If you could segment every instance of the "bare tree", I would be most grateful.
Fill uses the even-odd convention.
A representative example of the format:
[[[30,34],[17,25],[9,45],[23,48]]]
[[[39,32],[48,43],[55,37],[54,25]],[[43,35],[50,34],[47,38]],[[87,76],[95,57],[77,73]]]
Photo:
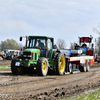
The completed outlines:
[[[75,41],[77,42],[70,43],[70,49],[75,49],[75,45],[80,43],[78,42],[80,41]]]
[[[95,38],[95,42],[94,40],[95,44],[95,47],[94,52],[97,53],[98,52],[98,48],[97,45],[98,39]]]
[[[99,38],[95,39],[94,43],[95,41],[95,53],[99,53],[100,55],[100,37],[97,37]],[[96,29],[94,26],[93,31],[99,35],[100,35],[100,22],[97,27]]]
[[[56,43],[59,49],[65,49],[67,46],[65,40],[59,38],[59,40],[58,38]]]
[[[100,22],[96,29],[94,26],[93,30],[94,32],[100,35]]]
[[[70,49],[75,49],[75,43],[70,43]]]
[[[100,37],[98,37],[95,44],[95,52],[99,54],[100,54]]]
[[[24,47],[21,43],[18,43],[18,48],[20,49]]]

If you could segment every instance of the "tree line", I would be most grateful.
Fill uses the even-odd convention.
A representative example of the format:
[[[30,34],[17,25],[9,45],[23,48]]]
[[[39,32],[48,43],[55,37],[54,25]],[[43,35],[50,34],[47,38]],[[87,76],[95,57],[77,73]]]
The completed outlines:
[[[95,53],[98,53],[100,56],[100,36],[97,38],[96,37],[94,43],[95,41]],[[100,35],[100,23],[99,24],[96,28],[94,26],[93,31],[99,35]]]
[[[11,39],[6,39],[5,41],[1,41],[0,46],[0,50],[3,51],[5,49],[19,49],[23,47],[24,46],[16,41],[17,40]]]
[[[22,44],[17,42],[16,40],[12,39],[6,39],[5,41],[1,41],[0,46],[0,50],[3,51],[5,49],[20,49],[24,47]],[[65,40],[60,38],[58,38],[56,42],[56,44],[59,50],[60,49],[66,49],[67,46]],[[95,50],[95,53],[99,53],[100,55],[100,37],[96,38],[98,39],[95,39],[94,43],[95,41],[95,48],[94,46]],[[74,49],[75,45],[77,42],[72,42],[74,43],[70,43],[70,48],[68,49]],[[95,28],[96,32],[95,30],[96,33],[97,31],[100,36],[100,32],[98,29],[98,32]]]
[[[6,39],[5,41],[1,41],[0,44],[0,50],[3,51],[5,49],[20,49],[24,47],[24,46],[16,41],[17,40],[11,39]],[[57,38],[56,44],[59,49],[65,49],[67,45],[66,44],[65,40],[59,38],[58,40]]]

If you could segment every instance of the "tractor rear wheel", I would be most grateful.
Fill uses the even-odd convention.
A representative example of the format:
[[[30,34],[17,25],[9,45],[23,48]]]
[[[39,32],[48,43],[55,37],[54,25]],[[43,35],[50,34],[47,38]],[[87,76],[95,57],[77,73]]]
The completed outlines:
[[[79,68],[80,71],[82,72],[86,72],[87,64],[87,60],[85,64],[84,62],[84,65],[80,67]]]
[[[12,59],[11,66],[11,70],[14,75],[22,75],[23,73],[23,68],[19,66],[20,67],[17,66],[16,68],[15,63],[17,61],[13,60]]]
[[[37,63],[37,66],[36,71],[39,76],[46,76],[48,72],[48,60],[46,58],[43,57],[39,58],[39,59]]]
[[[87,65],[86,70],[88,73],[90,68],[91,63],[90,59]]]
[[[65,72],[65,68],[66,64],[64,54],[60,53],[59,53],[56,58],[56,73],[59,75],[63,75]]]
[[[73,74],[73,70],[72,65],[73,67],[72,63],[69,63],[68,72],[71,74]]]

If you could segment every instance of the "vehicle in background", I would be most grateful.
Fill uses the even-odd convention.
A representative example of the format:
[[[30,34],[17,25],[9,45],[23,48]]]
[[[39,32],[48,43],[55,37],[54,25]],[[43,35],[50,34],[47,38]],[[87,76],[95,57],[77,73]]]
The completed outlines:
[[[95,61],[96,62],[98,62],[99,64],[100,60],[100,55],[98,56],[96,56]]]
[[[4,60],[6,57],[6,55],[3,50],[2,52],[1,50],[0,55],[0,60]]]
[[[19,52],[21,50],[17,50],[9,49],[4,49],[4,53],[8,54],[6,53],[11,52],[15,51],[13,52]]]
[[[8,49],[4,49],[5,54],[6,52],[6,57],[4,57],[8,60],[10,60],[14,58],[15,57],[20,55],[20,50],[16,50]]]

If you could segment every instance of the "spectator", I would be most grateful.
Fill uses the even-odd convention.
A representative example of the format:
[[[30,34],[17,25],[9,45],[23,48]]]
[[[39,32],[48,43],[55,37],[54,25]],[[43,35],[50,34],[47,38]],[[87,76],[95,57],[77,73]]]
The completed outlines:
[[[94,46],[94,45],[93,43],[92,46],[92,50]]]
[[[20,53],[21,51],[21,55],[23,55],[23,51],[21,47]]]
[[[82,47],[87,47],[87,46],[84,41],[84,45],[83,43]]]
[[[78,49],[79,45],[77,43],[75,46],[76,51]]]

